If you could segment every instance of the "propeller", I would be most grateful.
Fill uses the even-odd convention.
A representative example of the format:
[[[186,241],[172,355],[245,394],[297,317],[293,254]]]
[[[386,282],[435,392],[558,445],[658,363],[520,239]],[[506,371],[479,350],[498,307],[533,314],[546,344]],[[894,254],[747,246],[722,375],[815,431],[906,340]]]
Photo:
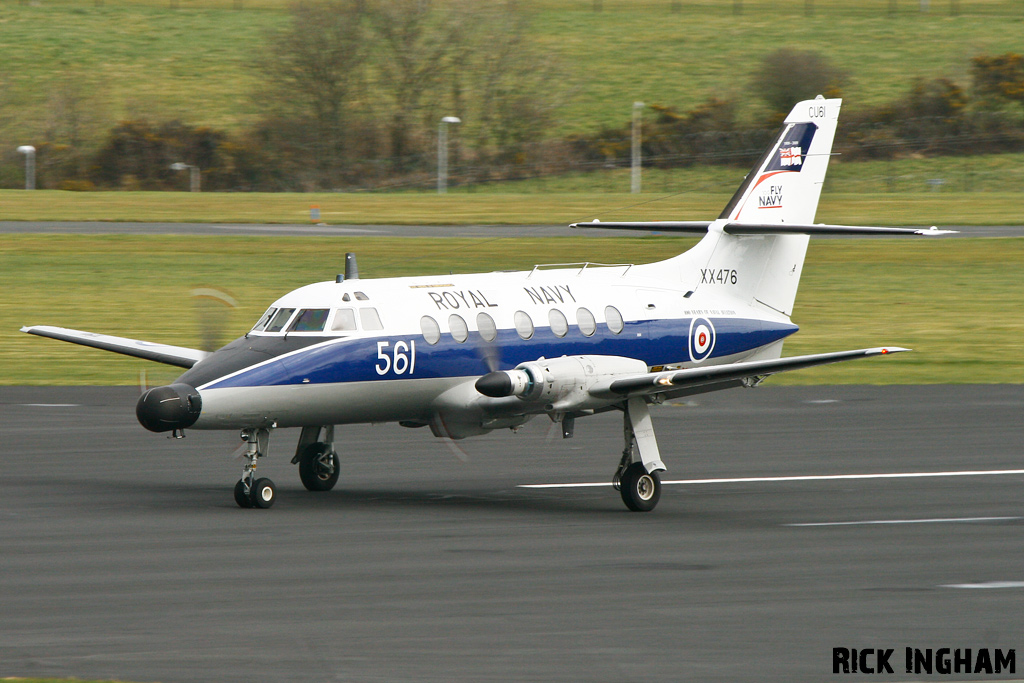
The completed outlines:
[[[200,338],[199,346],[203,351],[212,352],[223,346],[229,326],[231,310],[237,307],[238,303],[235,297],[227,291],[212,287],[201,287],[190,290]],[[149,374],[146,368],[141,368],[138,375],[138,384],[141,394],[152,388],[149,382]]]
[[[205,351],[212,352],[223,346],[229,321],[231,310],[237,307],[237,300],[229,293],[223,290],[211,287],[199,287],[191,291],[200,334],[200,348]]]

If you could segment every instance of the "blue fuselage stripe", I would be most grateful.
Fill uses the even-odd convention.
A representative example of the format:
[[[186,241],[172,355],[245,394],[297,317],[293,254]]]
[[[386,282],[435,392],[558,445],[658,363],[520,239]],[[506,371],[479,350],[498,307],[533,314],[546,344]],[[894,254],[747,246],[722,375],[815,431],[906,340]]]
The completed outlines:
[[[688,362],[691,318],[631,322],[617,335],[601,324],[593,336],[585,337],[574,326],[565,337],[558,337],[547,327],[537,328],[531,340],[522,340],[514,330],[499,330],[495,342],[485,342],[473,331],[468,341],[459,343],[446,333],[437,344],[430,345],[419,335],[358,338],[311,347],[242,371],[230,377],[212,382],[206,388],[217,388],[421,379],[483,375],[494,369],[510,369],[523,362],[572,355],[606,355],[641,359],[650,366]],[[711,318],[716,334],[711,359],[748,352],[783,339],[798,330],[797,326],[753,319]]]

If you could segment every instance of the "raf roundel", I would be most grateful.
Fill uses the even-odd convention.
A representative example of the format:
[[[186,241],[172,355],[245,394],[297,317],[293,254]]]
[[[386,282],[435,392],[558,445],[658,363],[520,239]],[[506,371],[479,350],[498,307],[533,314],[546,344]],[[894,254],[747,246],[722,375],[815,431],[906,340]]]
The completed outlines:
[[[715,329],[710,320],[703,318],[694,318],[691,322],[689,336],[689,353],[691,361],[696,362],[700,362],[708,358],[714,349],[716,337]]]

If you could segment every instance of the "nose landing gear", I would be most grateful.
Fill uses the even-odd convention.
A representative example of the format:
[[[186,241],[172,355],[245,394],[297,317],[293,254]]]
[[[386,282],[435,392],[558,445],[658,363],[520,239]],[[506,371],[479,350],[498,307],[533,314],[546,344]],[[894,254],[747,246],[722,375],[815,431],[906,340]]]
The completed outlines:
[[[274,483],[268,478],[256,478],[255,474],[258,459],[267,453],[269,442],[269,430],[262,428],[255,429],[243,429],[240,436],[247,445],[245,456],[247,461],[243,469],[243,476],[236,484],[234,488],[234,497],[237,504],[244,508],[270,508],[276,499],[276,489]]]

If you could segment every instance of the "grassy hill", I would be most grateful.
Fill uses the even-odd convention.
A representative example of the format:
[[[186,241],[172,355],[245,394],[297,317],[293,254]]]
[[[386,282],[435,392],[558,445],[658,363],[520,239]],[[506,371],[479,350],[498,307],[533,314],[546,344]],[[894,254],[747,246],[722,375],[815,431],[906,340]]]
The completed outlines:
[[[930,0],[930,11],[922,12],[920,0],[697,0],[517,0],[520,7],[534,14],[534,37],[562,67],[557,132],[588,132],[627,121],[634,100],[687,109],[711,96],[740,98],[751,91],[750,75],[759,57],[783,46],[822,52],[854,77],[844,91],[850,109],[878,104],[900,96],[914,76],[947,76],[965,82],[971,56],[1024,50],[1024,5],[1017,0]],[[175,119],[232,130],[252,122],[260,76],[250,68],[267,32],[287,20],[284,0],[13,0],[0,4],[0,135],[12,145],[30,143],[57,126],[77,125],[79,136],[95,136],[123,118]],[[744,115],[756,119],[759,105],[751,100]]]

